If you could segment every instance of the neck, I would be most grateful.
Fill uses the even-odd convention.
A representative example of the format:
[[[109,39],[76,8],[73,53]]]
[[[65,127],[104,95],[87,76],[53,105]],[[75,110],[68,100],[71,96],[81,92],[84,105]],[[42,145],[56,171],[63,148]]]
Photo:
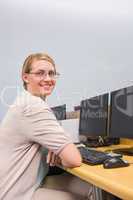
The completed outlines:
[[[46,100],[46,96],[44,94],[44,96],[40,94],[37,93],[29,88],[28,87],[26,91],[30,93],[31,95],[39,97],[45,101]]]

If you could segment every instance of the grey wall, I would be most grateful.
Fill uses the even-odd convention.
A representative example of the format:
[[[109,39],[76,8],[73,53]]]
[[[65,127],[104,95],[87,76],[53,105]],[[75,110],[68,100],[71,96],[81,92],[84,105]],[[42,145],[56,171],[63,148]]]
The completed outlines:
[[[18,90],[22,90],[20,76],[21,66],[25,58],[29,53],[45,51],[54,57],[55,59],[58,70],[61,74],[61,77],[53,94],[49,99],[50,105],[56,105],[66,103],[71,111],[73,106],[79,104],[81,99],[99,94],[132,84],[133,64],[132,51],[133,53],[133,4],[132,0],[92,0],[26,0],[11,0],[0,0],[0,58],[1,62],[0,85],[0,120],[8,109],[7,104],[11,104]]]

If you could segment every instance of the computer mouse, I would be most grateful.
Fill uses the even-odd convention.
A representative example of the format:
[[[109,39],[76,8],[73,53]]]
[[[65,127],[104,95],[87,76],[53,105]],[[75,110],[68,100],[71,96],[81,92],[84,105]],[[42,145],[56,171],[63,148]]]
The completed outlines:
[[[104,161],[103,166],[105,168],[114,168],[125,167],[129,166],[129,163],[125,160],[121,159],[123,158],[117,157],[113,157],[115,158],[110,158]]]

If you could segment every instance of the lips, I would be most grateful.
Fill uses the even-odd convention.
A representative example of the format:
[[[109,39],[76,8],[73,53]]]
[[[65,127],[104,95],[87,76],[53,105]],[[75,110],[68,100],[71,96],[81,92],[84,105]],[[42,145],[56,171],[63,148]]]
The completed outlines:
[[[43,86],[44,89],[51,89],[51,86]]]
[[[47,85],[40,85],[43,89],[48,90],[50,90],[53,86],[53,84],[49,84]]]
[[[40,87],[45,91],[50,92],[52,92],[54,85],[55,85],[54,82],[50,81],[48,84],[48,82],[46,83],[42,82],[44,83],[40,83]]]
[[[40,84],[41,87],[49,87],[53,86],[53,84]]]
[[[48,82],[50,83],[40,83],[40,86],[44,87],[47,86],[45,87],[50,87],[54,85],[54,83],[52,82]]]

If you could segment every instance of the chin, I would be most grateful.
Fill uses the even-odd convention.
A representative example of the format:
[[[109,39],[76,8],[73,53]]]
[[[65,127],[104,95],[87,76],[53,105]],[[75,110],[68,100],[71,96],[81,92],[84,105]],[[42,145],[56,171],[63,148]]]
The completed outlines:
[[[43,96],[47,96],[51,95],[52,92],[54,88],[51,88],[47,90],[46,87],[45,89],[41,89],[40,91],[40,95]]]
[[[49,92],[44,91],[46,92],[42,92],[41,95],[42,96],[47,96],[51,95],[52,91],[47,91]]]

